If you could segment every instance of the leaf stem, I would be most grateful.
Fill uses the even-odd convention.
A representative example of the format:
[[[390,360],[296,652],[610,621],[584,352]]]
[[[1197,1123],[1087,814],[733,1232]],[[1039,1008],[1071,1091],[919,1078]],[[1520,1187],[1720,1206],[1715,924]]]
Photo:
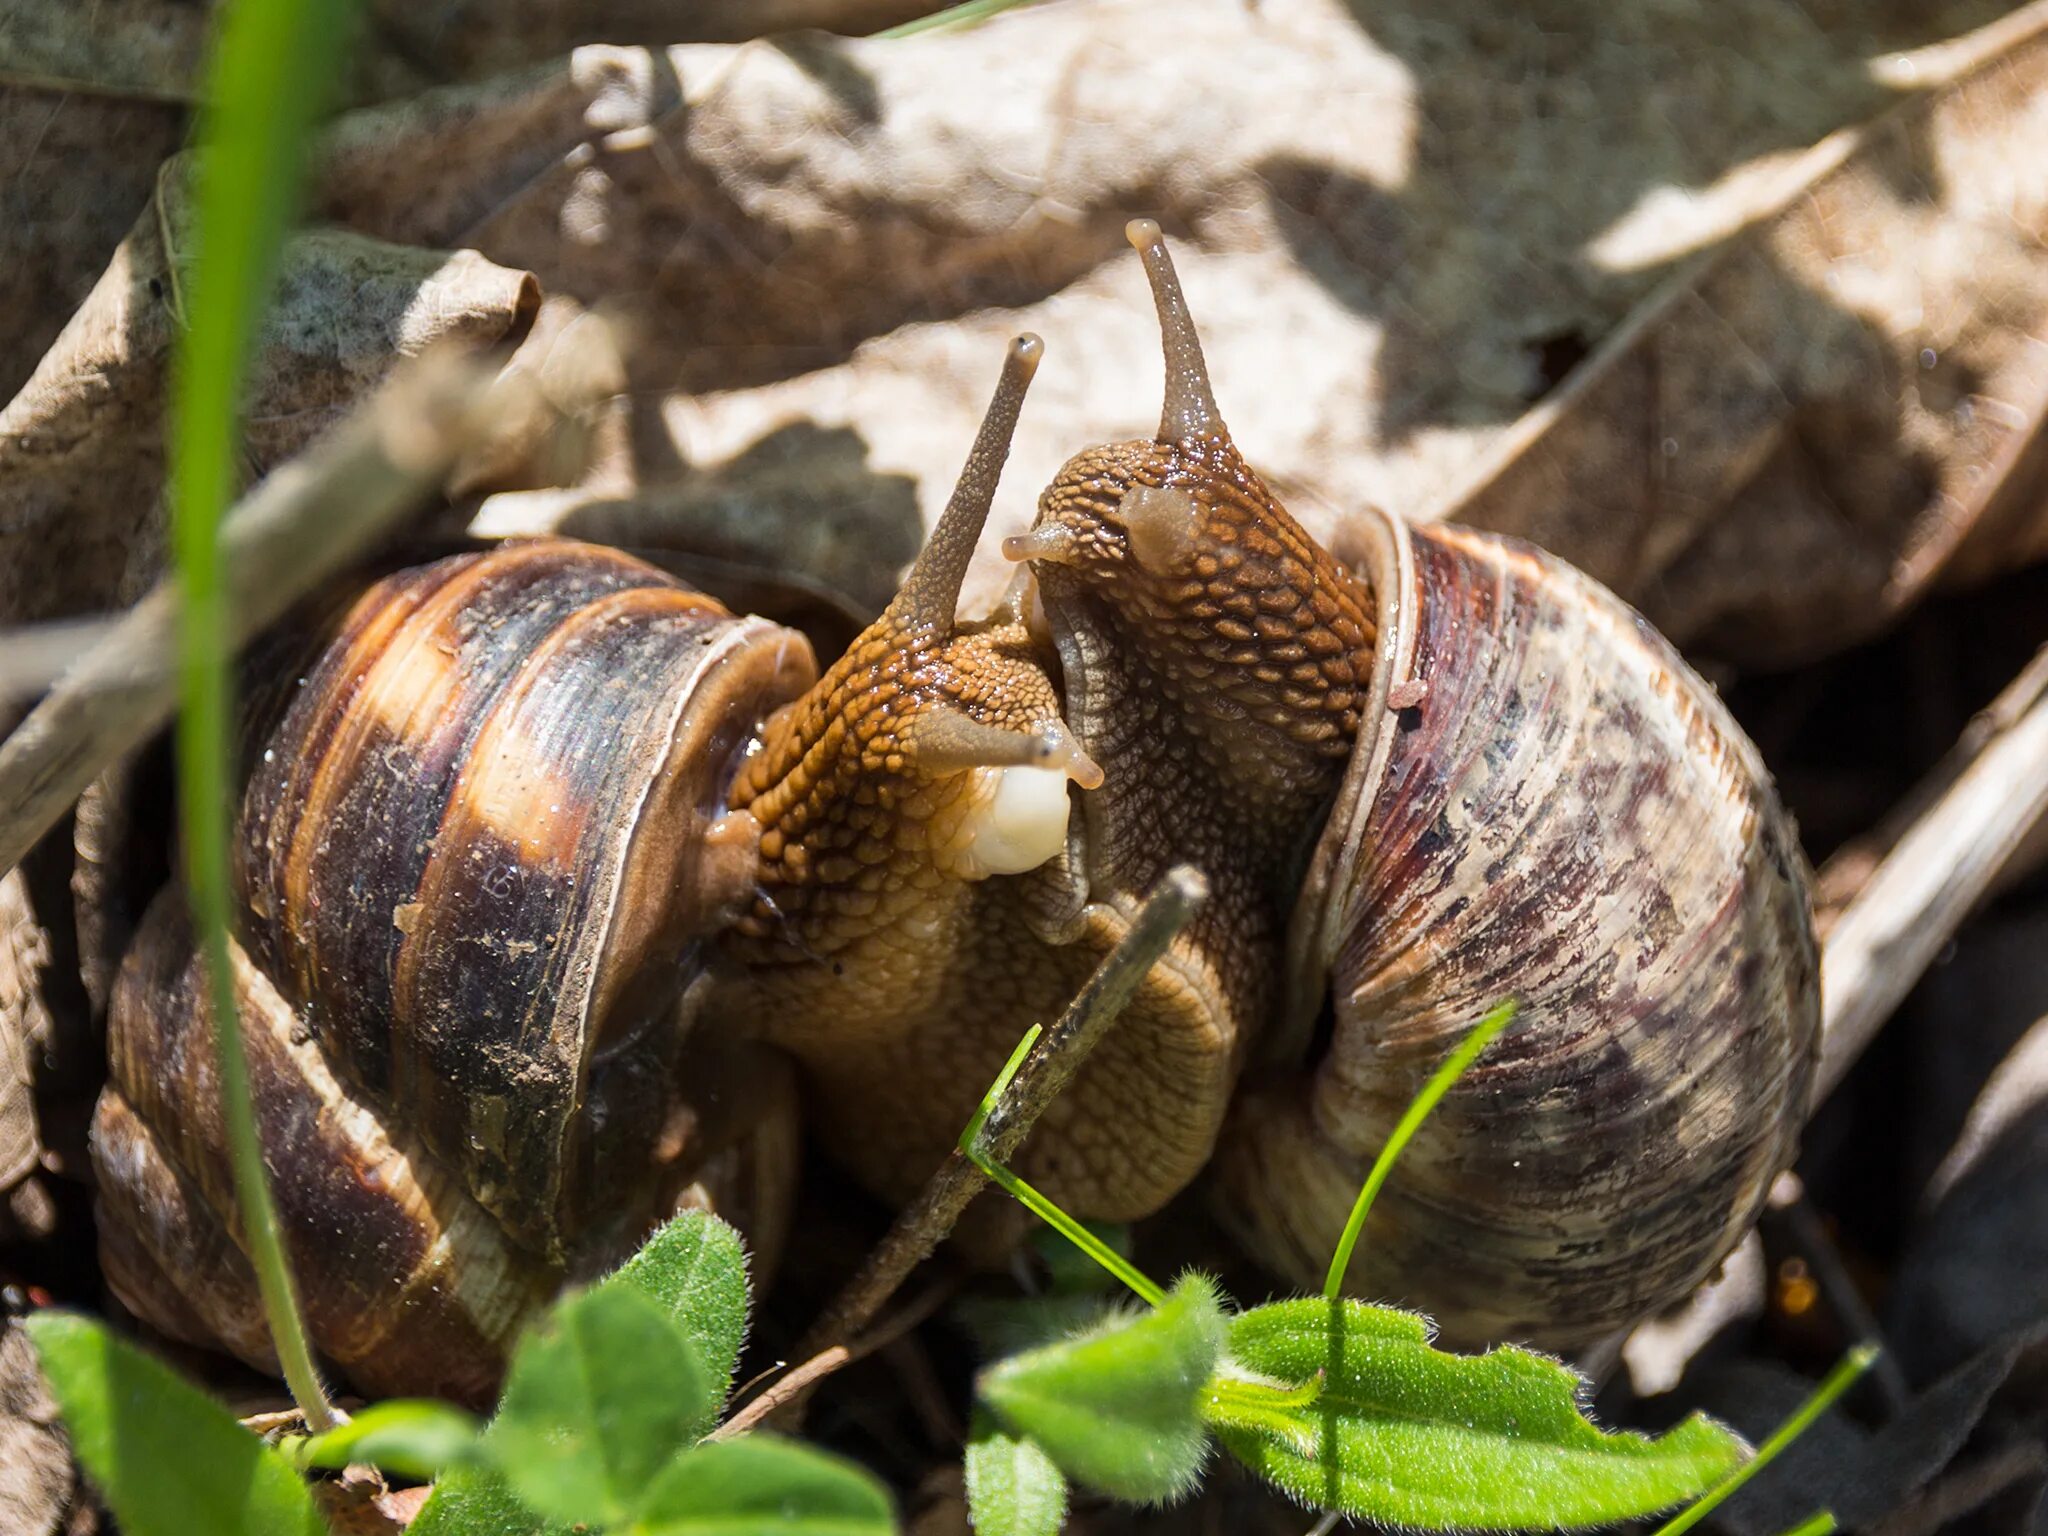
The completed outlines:
[[[1769,1463],[1826,1411],[1873,1364],[1880,1350],[1873,1344],[1862,1344],[1850,1351],[1797,1410],[1759,1447],[1757,1454],[1655,1532],[1653,1536],[1677,1536],[1689,1530]],[[1833,1515],[1822,1512],[1830,1525],[1821,1528],[1809,1520],[1790,1536],[1808,1536],[1811,1530],[1832,1529]]]
[[[1518,1003],[1506,999],[1485,1016],[1446,1059],[1412,1101],[1381,1150],[1362,1187],[1333,1254],[1324,1289],[1324,1299],[1334,1302],[1339,1298],[1349,1265],[1370,1209],[1397,1160],[1428,1114],[1491,1042],[1498,1037],[1516,1015]]]
[[[997,1185],[1150,1305],[1156,1307],[1165,1300],[1165,1290],[1036,1188],[1001,1165],[984,1157],[977,1148],[968,1148],[967,1155]]]

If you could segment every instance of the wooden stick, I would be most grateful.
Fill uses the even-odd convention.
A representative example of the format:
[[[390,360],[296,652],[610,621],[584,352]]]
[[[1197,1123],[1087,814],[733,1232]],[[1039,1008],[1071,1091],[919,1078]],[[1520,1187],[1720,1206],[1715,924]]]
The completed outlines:
[[[280,617],[292,602],[366,550],[383,531],[441,484],[462,454],[484,438],[506,407],[498,375],[480,363],[437,357],[400,369],[365,405],[303,455],[278,467],[231,511],[221,527],[236,645]],[[72,665],[15,731],[0,743],[0,874],[15,865],[108,764],[165,725],[176,708],[176,583],[167,576]],[[506,374],[505,388],[528,387]]]
[[[1001,1096],[983,1126],[982,1145],[993,1162],[1006,1163],[1131,998],[1143,978],[1207,897],[1206,881],[1192,867],[1175,866],[1148,897],[1123,938],[1097,968]],[[808,1359],[845,1343],[863,1329],[912,1271],[949,1235],[962,1212],[987,1184],[986,1175],[955,1148],[915,1200],[905,1208],[850,1281],[820,1315],[794,1353]]]
[[[2003,869],[2008,859],[2048,809],[2048,649],[2044,649],[1999,702],[2018,695],[2026,706],[1993,715],[1989,730],[1972,729],[1983,742],[1966,766],[1946,765],[1935,772],[1948,783],[1896,842],[1832,926],[1822,956],[1823,1054],[1811,1104],[1816,1107],[1827,1098]]]

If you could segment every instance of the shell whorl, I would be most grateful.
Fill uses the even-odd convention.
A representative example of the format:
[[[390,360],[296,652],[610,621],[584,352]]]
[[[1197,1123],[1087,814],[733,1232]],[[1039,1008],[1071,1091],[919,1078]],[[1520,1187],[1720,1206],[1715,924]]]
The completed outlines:
[[[1367,513],[1363,541],[1382,601],[1381,644],[1367,726],[1315,856],[1291,929],[1288,1018],[1275,1047],[1308,1075],[1267,1082],[1240,1099],[1217,1166],[1228,1219],[1278,1268],[1313,1283],[1379,1145],[1429,1071],[1486,1010],[1507,996],[1522,1004],[1516,1025],[1449,1094],[1402,1157],[1369,1226],[1351,1282],[1364,1293],[1404,1297],[1438,1314],[1452,1336],[1579,1343],[1685,1294],[1738,1240],[1794,1151],[1818,1046],[1817,961],[1799,847],[1755,751],[1711,691],[1631,609],[1573,568],[1509,539]],[[1310,1035],[1325,997],[1330,1009],[1319,1060]],[[1269,1209],[1292,1186],[1284,1215]]]
[[[613,550],[543,541],[402,571],[366,593],[312,668],[249,775],[236,847],[248,950],[353,1079],[404,1117],[524,1244],[559,1255],[581,1199],[576,1116],[589,1095],[591,1058],[638,1027],[617,1009],[641,964],[659,951],[681,956],[712,914],[710,834],[729,776],[756,722],[809,680],[807,647],[759,620],[735,619],[710,599]]]
[[[693,1028],[684,986],[698,967],[697,945],[752,895],[757,828],[724,810],[725,788],[758,721],[810,682],[810,648],[799,636],[757,619],[739,619],[648,565],[596,546],[541,540],[404,570],[367,590],[331,630],[271,637],[259,651],[245,726],[233,955],[260,1132],[315,1346],[367,1391],[443,1393],[486,1404],[519,1327],[568,1275],[615,1263],[703,1177],[734,1175],[732,1149],[757,1146],[786,1175],[794,1091]],[[106,1272],[123,1299],[165,1331],[269,1365],[270,1347],[239,1232],[219,1114],[209,999],[176,891],[160,896],[124,966],[109,1015],[109,1071],[93,1134]]]

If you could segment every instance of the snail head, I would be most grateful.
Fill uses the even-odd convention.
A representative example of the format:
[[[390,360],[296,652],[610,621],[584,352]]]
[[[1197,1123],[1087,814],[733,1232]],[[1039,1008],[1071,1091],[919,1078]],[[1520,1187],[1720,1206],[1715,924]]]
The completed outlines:
[[[1198,335],[1157,222],[1139,218],[1125,229],[1145,266],[1163,337],[1165,391],[1157,437],[1094,447],[1071,458],[1042,496],[1033,530],[1004,541],[1004,553],[1037,571],[1057,635],[1092,634],[1088,643],[1060,642],[1072,692],[1092,657],[1115,656],[1139,664],[1194,713],[1215,716],[1226,755],[1250,754],[1312,798],[1327,788],[1325,771],[1309,761],[1341,761],[1357,728],[1375,632],[1370,590],[1311,539],[1239,453],[1217,407]]]
[[[796,924],[802,948],[828,954],[839,938],[897,920],[903,907],[940,884],[1032,870],[1065,848],[1070,782],[1093,788],[1102,776],[1062,719],[1060,700],[1038,647],[1017,613],[1005,609],[979,623],[961,623],[955,612],[965,574],[987,518],[1024,396],[1043,350],[1038,337],[1024,334],[1010,344],[998,386],[952,499],[894,599],[804,697],[767,722],[761,748],[741,773],[732,801],[760,822],[761,907],[755,926]]]

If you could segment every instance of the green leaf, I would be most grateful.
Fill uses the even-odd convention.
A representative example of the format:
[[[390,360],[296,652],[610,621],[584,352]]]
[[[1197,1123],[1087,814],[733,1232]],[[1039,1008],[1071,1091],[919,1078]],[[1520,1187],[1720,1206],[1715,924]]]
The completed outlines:
[[[325,1535],[307,1487],[285,1461],[205,1394],[89,1318],[47,1311],[26,1320],[78,1458],[130,1536],[188,1536],[193,1531],[247,1536]]]
[[[699,1438],[714,1426],[730,1388],[747,1328],[749,1297],[746,1252],[738,1233],[729,1224],[707,1213],[691,1212],[677,1216],[654,1234],[633,1258],[596,1288],[627,1284],[661,1305],[694,1346],[709,1386],[691,1438]]]
[[[560,1302],[515,1353],[497,1416],[486,1435],[485,1446],[520,1499],[547,1518],[597,1524],[621,1521],[635,1510],[650,1484],[679,1449],[693,1444],[705,1401],[716,1394],[692,1342],[658,1305],[630,1284],[601,1286]]]
[[[1429,1348],[1425,1322],[1416,1315],[1356,1302],[1301,1299],[1254,1308],[1231,1321],[1229,1340],[1234,1369],[1293,1387],[1320,1383],[1311,1400],[1292,1412],[1276,1409],[1270,1394],[1256,1412],[1237,1412],[1228,1398],[1211,1406],[1209,1417],[1227,1447],[1247,1465],[1305,1504],[1389,1524],[1421,1529],[1553,1527],[1611,1522],[1660,1510],[1696,1495],[1745,1458],[1741,1442],[1725,1428],[1696,1415],[1658,1438],[1599,1430],[1580,1413],[1578,1378],[1555,1361],[1509,1346],[1473,1358]]]
[[[322,1434],[283,1442],[278,1449],[297,1467],[338,1469],[353,1464],[370,1464],[405,1478],[427,1480],[450,1466],[468,1461],[476,1455],[482,1427],[474,1417],[444,1402],[421,1399],[395,1399],[372,1404],[335,1429]]]
[[[1207,1451],[1207,1435],[1200,1411],[1204,1388],[1220,1357],[1227,1323],[1213,1279],[1189,1274],[1152,1311],[1115,1320],[1094,1333],[1013,1356],[984,1369],[977,1384],[980,1395],[1008,1431],[1035,1440],[1067,1476],[1118,1497],[1138,1501],[1168,1501],[1193,1489]]]
[[[806,1536],[889,1536],[896,1528],[889,1496],[876,1478],[851,1462],[802,1445],[759,1433],[707,1444],[680,1453],[653,1484],[631,1529],[633,1536]]]
[[[432,1494],[407,1529],[407,1536],[579,1536],[571,1525],[547,1521],[526,1508],[513,1493],[500,1472],[487,1465],[455,1467],[436,1481]]]
[[[1035,1442],[1006,1433],[985,1414],[978,1414],[965,1454],[965,1482],[970,1521],[977,1536],[1055,1536],[1064,1523],[1067,1507],[1067,1483],[1057,1466]]]

